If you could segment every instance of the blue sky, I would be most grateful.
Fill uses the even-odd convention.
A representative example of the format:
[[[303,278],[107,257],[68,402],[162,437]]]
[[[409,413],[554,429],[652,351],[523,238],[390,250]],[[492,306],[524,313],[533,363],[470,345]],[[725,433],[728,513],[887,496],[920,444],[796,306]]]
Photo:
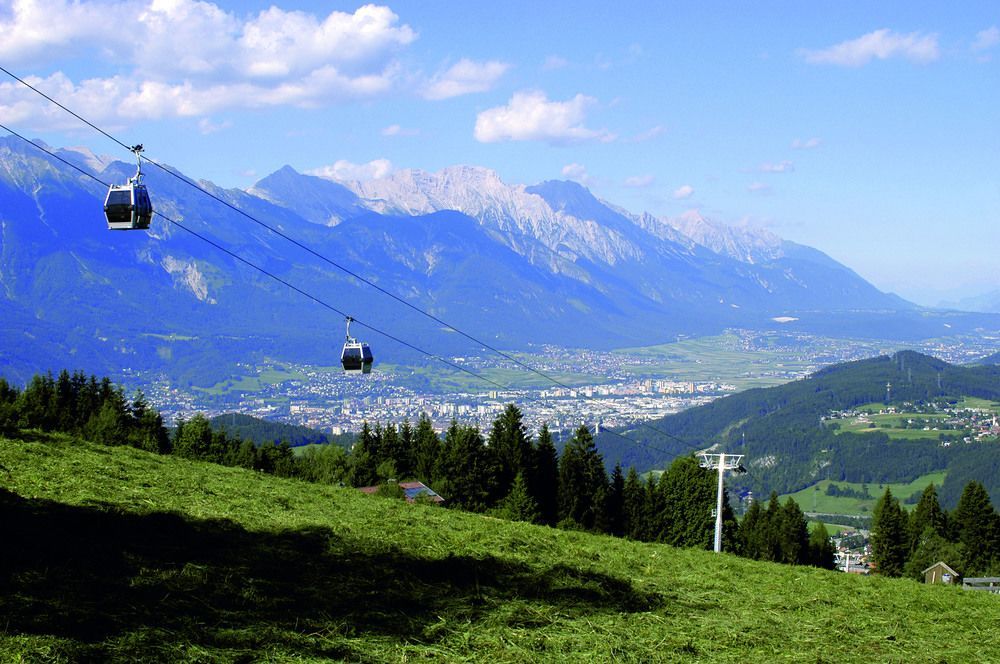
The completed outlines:
[[[876,3],[451,2],[407,0],[375,5],[320,2],[195,2],[191,0],[0,1],[0,63],[128,143],[143,142],[150,157],[226,187],[245,187],[286,164],[305,172],[357,179],[404,168],[438,169],[460,163],[493,168],[510,184],[570,178],[628,210],[672,217],[694,210],[717,221],[763,225],[784,238],[819,248],[882,288],[924,304],[1000,288],[1000,4]],[[0,80],[0,122],[56,145],[80,145],[127,160],[120,148],[9,80]]]

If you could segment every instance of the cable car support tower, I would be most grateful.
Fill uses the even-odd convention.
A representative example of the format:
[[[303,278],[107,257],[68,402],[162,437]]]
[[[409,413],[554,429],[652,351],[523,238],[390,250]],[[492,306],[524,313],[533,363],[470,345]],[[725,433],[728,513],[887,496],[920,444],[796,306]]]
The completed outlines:
[[[740,462],[744,455],[726,454],[713,454],[704,452],[699,455],[703,458],[700,467],[718,470],[717,506],[715,512],[715,518],[714,551],[717,553],[721,552],[723,514],[724,479],[725,471],[730,470],[741,473],[747,472]]]

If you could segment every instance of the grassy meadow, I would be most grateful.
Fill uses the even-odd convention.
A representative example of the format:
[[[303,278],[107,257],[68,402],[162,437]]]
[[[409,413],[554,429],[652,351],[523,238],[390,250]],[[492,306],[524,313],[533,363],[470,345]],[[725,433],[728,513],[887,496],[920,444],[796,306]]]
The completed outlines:
[[[446,662],[935,662],[1000,661],[1000,644],[991,634],[1000,617],[1000,597],[945,587],[926,587],[911,581],[861,577],[546,528],[360,494],[356,490],[319,485],[146,453],[130,448],[106,448],[58,436],[30,434],[27,440],[0,439],[0,661],[371,662],[441,661]]]
[[[875,504],[888,487],[897,499],[904,501],[916,493],[920,493],[930,484],[934,484],[940,489],[947,471],[939,471],[921,476],[908,483],[869,484],[824,480],[802,490],[780,497],[783,501],[788,497],[793,498],[804,511],[812,513],[853,515],[858,516],[870,516]],[[866,487],[870,498],[827,495],[826,491],[831,483],[844,490],[850,489],[863,494]],[[911,509],[916,505],[902,502],[904,508]]]

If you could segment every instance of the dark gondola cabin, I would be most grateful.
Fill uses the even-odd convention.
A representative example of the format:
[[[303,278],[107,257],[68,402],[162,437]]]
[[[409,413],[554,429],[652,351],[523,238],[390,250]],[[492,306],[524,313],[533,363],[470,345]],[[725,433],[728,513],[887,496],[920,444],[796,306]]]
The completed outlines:
[[[373,362],[373,355],[367,343],[352,341],[346,343],[342,351],[341,361],[344,371],[348,373],[370,373]]]
[[[110,185],[104,206],[104,210],[109,230],[124,230],[149,229],[153,213],[153,209],[149,195],[145,185],[141,183],[142,178],[140,154],[144,147],[140,144],[132,147],[131,151],[136,155],[137,167],[136,174],[124,185]]]
[[[130,182],[124,185],[112,185],[109,189],[105,203],[104,208],[109,230],[119,230],[149,229],[153,212],[150,199],[145,185]]]
[[[341,361],[343,369],[347,373],[362,373],[367,374],[371,372],[373,361],[373,355],[368,344],[364,342],[360,342],[350,335],[350,324],[354,319],[347,316],[346,323],[346,336],[345,343],[342,350]]]

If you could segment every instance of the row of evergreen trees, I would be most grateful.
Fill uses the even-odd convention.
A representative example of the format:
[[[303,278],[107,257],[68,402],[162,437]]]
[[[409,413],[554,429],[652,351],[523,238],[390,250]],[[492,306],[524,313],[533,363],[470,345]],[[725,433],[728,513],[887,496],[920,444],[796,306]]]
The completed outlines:
[[[65,432],[107,445],[125,444],[157,453],[169,452],[169,440],[160,414],[149,407],[141,391],[130,401],[126,399],[120,387],[113,385],[108,377],[98,380],[93,374],[89,378],[83,373],[63,370],[55,380],[51,374],[35,375],[23,390],[17,390],[0,377],[0,433],[7,433],[20,429],[35,429]]]
[[[559,452],[547,427],[543,426],[536,440],[526,432],[521,411],[511,403],[494,421],[487,437],[476,427],[453,423],[441,437],[425,415],[415,425],[364,425],[351,452],[335,445],[311,446],[296,456],[288,443],[258,445],[214,428],[202,414],[180,422],[169,436],[160,415],[148,407],[140,391],[131,402],[108,380],[63,371],[57,379],[37,375],[21,392],[0,379],[0,433],[24,427],[66,432],[109,445],[127,444],[153,452],[240,467],[322,483],[370,486],[417,478],[446,498],[448,506],[514,519],[679,546],[710,548],[713,541],[716,474],[703,468],[693,456],[678,457],[664,473],[642,479],[632,467],[626,475],[618,465],[609,476],[589,428],[579,427]],[[810,543],[805,517],[791,498],[782,506],[774,495],[766,510],[755,503],[739,526],[725,498],[723,516],[723,548],[755,559],[833,567],[825,531],[817,529]]]
[[[912,513],[906,512],[888,488],[876,504],[873,513],[871,540],[871,554],[878,573],[890,576],[905,576],[921,580],[923,571],[937,562],[944,562],[965,577],[1000,576],[1000,516],[995,509],[984,486],[976,480],[966,484],[955,510],[949,513],[941,508],[934,485],[928,485]]]

